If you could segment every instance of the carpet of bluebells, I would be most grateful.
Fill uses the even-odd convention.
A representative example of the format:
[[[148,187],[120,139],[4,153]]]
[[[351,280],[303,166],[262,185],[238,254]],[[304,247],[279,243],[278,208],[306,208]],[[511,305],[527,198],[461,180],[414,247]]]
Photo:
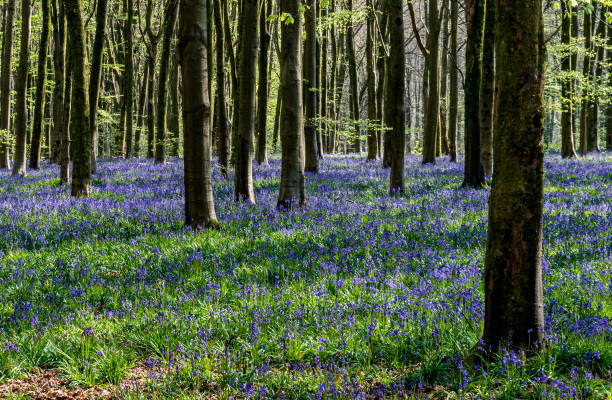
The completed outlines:
[[[117,388],[118,398],[322,399],[397,398],[603,399],[612,397],[612,155],[598,155],[585,160],[566,161],[554,154],[547,155],[544,224],[544,275],[546,348],[535,354],[503,349],[489,360],[466,362],[466,356],[478,343],[483,323],[483,258],[486,239],[488,190],[461,190],[462,166],[443,161],[434,166],[421,166],[418,157],[410,156],[406,163],[406,194],[398,198],[387,195],[388,171],[362,159],[341,156],[324,159],[320,174],[307,177],[307,207],[283,213],[276,211],[280,162],[274,157],[269,166],[255,168],[256,207],[232,202],[233,180],[223,180],[214,169],[215,199],[223,229],[195,234],[183,227],[183,184],[181,159],[160,166],[145,160],[101,160],[91,199],[72,200],[68,188],[59,186],[57,166],[48,166],[21,179],[0,176],[0,383],[41,370],[55,370],[72,385],[87,387],[102,385]]]

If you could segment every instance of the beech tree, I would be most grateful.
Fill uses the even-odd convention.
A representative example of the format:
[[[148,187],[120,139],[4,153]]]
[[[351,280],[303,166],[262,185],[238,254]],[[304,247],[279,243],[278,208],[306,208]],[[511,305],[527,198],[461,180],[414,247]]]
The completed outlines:
[[[178,33],[179,41],[179,57],[181,68],[183,104],[182,110],[185,142],[184,155],[185,217],[185,224],[195,230],[210,227],[217,227],[218,223],[215,211],[212,186],[210,128],[210,97],[208,91],[208,71],[209,65],[206,47],[210,45],[207,34],[208,13],[206,0],[180,0],[179,4],[180,8]]]
[[[528,348],[542,342],[544,329],[542,275],[542,233],[544,174],[543,160],[544,156],[543,139],[545,46],[543,28],[542,0],[496,0],[496,87],[494,133],[494,155],[493,179],[489,205],[489,221],[485,261],[485,321],[483,338],[486,344],[496,348],[509,342],[514,346]],[[521,93],[521,101],[516,101],[516,93]]]
[[[10,101],[12,60],[13,36],[13,29],[15,9],[15,0],[9,0],[5,5],[5,14],[3,30],[2,55],[2,66],[0,80],[0,169],[8,169],[10,165],[9,154],[10,156],[10,123],[11,105]]]

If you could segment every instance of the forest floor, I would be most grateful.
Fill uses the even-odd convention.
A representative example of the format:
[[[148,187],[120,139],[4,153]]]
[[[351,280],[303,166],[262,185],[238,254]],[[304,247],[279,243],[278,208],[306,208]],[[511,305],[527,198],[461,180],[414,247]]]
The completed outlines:
[[[158,166],[147,160],[101,160],[91,199],[75,200],[59,185],[57,166],[48,166],[21,179],[0,177],[0,397],[18,399],[317,398],[395,398],[604,399],[612,396],[612,154],[565,162],[555,155],[547,156],[544,231],[544,282],[547,347],[535,355],[502,349],[492,360],[470,365],[461,361],[478,342],[483,318],[482,270],[486,236],[488,190],[460,190],[461,166],[444,161],[423,168],[415,155],[406,160],[406,194],[397,198],[387,195],[387,171],[362,159],[338,156],[324,159],[321,174],[307,177],[307,207],[282,214],[275,210],[279,181],[279,159],[273,158],[270,166],[255,167],[256,207],[232,202],[233,181],[220,179],[218,168],[214,172],[216,206],[223,230],[194,234],[183,227],[183,185],[181,160]]]

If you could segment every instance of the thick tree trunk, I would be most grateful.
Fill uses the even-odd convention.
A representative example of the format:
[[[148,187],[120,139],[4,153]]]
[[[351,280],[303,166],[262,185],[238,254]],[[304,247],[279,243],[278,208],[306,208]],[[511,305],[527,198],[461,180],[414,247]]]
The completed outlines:
[[[405,62],[403,4],[403,0],[386,0],[386,9],[388,18],[389,42],[389,55],[385,69],[387,75],[385,81],[394,83],[386,85],[385,92],[385,125],[391,129],[388,133],[390,137],[389,142],[390,146],[389,150],[391,163],[389,187],[391,194],[404,193],[404,169],[405,147],[405,116],[404,112],[405,80]]]
[[[496,85],[493,183],[489,203],[489,222],[485,263],[485,323],[483,337],[485,344],[497,348],[509,343],[513,346],[528,348],[538,343],[542,344],[544,328],[541,261],[542,249],[543,188],[544,184],[543,163],[543,103],[545,48],[543,31],[542,0],[496,0]],[[516,93],[521,93],[522,101],[516,102]]]
[[[258,164],[263,165],[268,165],[267,144],[267,125],[269,84],[268,81],[268,66],[270,54],[270,36],[271,23],[266,20],[272,13],[272,0],[263,0],[265,4],[259,17],[259,21],[260,49],[258,63],[258,75],[257,108],[256,137],[257,138],[256,157]]]
[[[67,46],[65,53],[65,65],[63,103],[63,108],[62,112],[63,116],[63,127],[61,132],[60,147],[60,183],[63,185],[68,184],[70,177],[70,158],[71,153],[70,128],[71,123],[70,121],[72,112],[71,107],[72,80],[70,58],[70,46]],[[60,0],[62,5],[61,16],[62,21],[66,20],[64,9],[64,1]],[[68,40],[67,38],[68,34],[66,30],[66,36],[65,40],[67,45]]]
[[[11,138],[10,134],[11,94],[12,57],[13,39],[13,29],[15,9],[15,0],[9,0],[5,5],[5,16],[3,30],[2,59],[1,62],[2,67],[0,81],[0,169],[8,169],[10,166],[9,156],[10,148],[9,144]]]
[[[305,185],[303,153],[302,149],[304,138],[302,95],[302,82],[300,56],[300,47],[302,24],[302,18],[298,10],[299,6],[299,0],[281,0],[281,7],[280,11],[288,13],[294,17],[294,22],[290,24],[281,23],[281,38],[282,44],[280,64],[281,72],[281,98],[282,104],[280,124],[282,152],[280,188],[277,209],[289,209],[296,205],[303,205],[305,201]]]
[[[86,56],[85,37],[80,0],[64,0],[69,42],[69,60],[72,79],[72,89],[70,135],[72,139],[73,161],[71,193],[72,197],[89,197],[91,190],[91,139],[89,115],[89,103],[88,88],[86,84],[87,75],[86,68]]]
[[[320,86],[320,92],[319,101],[317,105],[318,109],[318,113],[321,119],[321,122],[318,136],[319,140],[317,145],[320,160],[324,157],[326,147],[325,144],[328,139],[329,131],[329,125],[327,120],[328,112],[328,98],[329,94],[328,85],[328,62],[329,30],[325,29],[322,33],[321,43],[319,52],[319,69],[318,74]],[[319,8],[322,22],[327,16],[327,4]]]
[[[15,158],[12,173],[13,176],[22,176],[26,174],[26,152],[27,130],[27,101],[26,97],[29,63],[29,51],[31,28],[31,17],[32,9],[30,0],[22,0],[21,11],[21,27],[19,63],[15,85],[16,99],[15,111],[16,109],[15,124],[16,145],[15,154]]]
[[[133,31],[134,9],[133,0],[125,0],[128,9],[124,29],[125,50],[124,65],[124,78],[122,87],[124,94],[125,116],[125,132],[120,152],[121,157],[132,156],[127,154],[127,147],[131,147],[131,143],[133,139],[133,98],[134,86],[133,82],[134,78],[133,51]]]
[[[317,145],[317,138],[318,132],[316,120],[317,102],[316,88],[317,74],[317,64],[316,49],[317,45],[316,28],[317,20],[316,16],[317,4],[317,0],[309,0],[309,7],[305,13],[305,26],[306,39],[304,43],[303,67],[304,73],[303,72],[304,87],[303,92],[305,107],[304,139],[305,143],[305,172],[317,173],[319,169],[319,161]]]
[[[575,150],[572,125],[573,123],[573,108],[572,83],[573,79],[569,73],[576,68],[571,64],[572,58],[568,55],[562,58],[561,67],[567,76],[562,76],[561,89],[562,100],[561,117],[561,135],[562,141],[561,154],[563,158],[572,158],[577,157]],[[569,46],[571,42],[571,8],[569,7],[568,0],[561,0],[561,7],[562,26],[561,37],[561,41],[565,46]]]
[[[90,123],[91,137],[91,164],[92,174],[97,173],[98,139],[98,127],[97,118],[102,67],[102,62],[104,42],[106,36],[107,12],[107,0],[97,0],[96,21],[96,29],[93,47],[89,86]]]
[[[451,22],[450,43],[450,78],[449,83],[450,87],[449,100],[449,119],[448,126],[449,134],[450,162],[457,162],[457,127],[458,105],[458,37],[458,0],[450,0],[451,4],[450,17]]]
[[[226,104],[225,77],[224,62],[225,58],[224,54],[227,43],[225,43],[225,35],[224,30],[229,29],[223,22],[223,13],[222,8],[226,5],[220,0],[215,0],[215,14],[214,12],[216,34],[217,82],[216,88],[217,92],[218,113],[217,114],[217,132],[218,144],[217,148],[219,161],[221,169],[221,176],[227,177],[229,170],[229,153],[231,149],[231,134],[229,130],[227,111]]]
[[[255,125],[254,120],[255,110],[256,58],[257,60],[258,0],[245,0],[242,4],[243,19],[240,48],[240,54],[238,62],[239,84],[238,106],[237,115],[239,115],[237,128],[234,166],[235,174],[234,197],[235,201],[244,201],[255,204],[255,199],[252,172],[252,156],[253,140]]]
[[[206,48],[209,44],[207,34],[208,14],[205,0],[180,0],[180,10],[178,34],[179,40],[178,46],[182,80],[184,141],[184,161],[185,209],[185,223],[195,230],[218,226],[213,197],[210,143],[210,97],[208,91],[208,72],[209,65]]]
[[[440,102],[439,95],[439,36],[440,30],[438,6],[438,0],[430,0],[428,13],[429,25],[429,30],[427,50],[428,50],[427,61],[427,83],[428,87],[427,100],[427,104],[425,110],[425,120],[423,148],[423,164],[431,163],[435,163],[436,159],[436,138],[439,128],[439,106]]]
[[[481,161],[480,102],[481,70],[481,55],[484,14],[484,0],[469,0],[466,6],[467,34],[466,59],[465,88],[465,161],[463,187],[479,188],[484,186],[485,180],[484,172]]]
[[[30,169],[40,169],[40,157],[43,134],[43,128],[46,90],[47,74],[47,56],[49,45],[49,29],[50,23],[49,0],[41,0],[42,18],[42,26],[39,47],[38,72],[37,77],[34,118],[32,130],[32,138],[30,156]]]
[[[357,71],[354,37],[354,28],[351,16],[346,31],[346,54],[348,66],[350,91],[350,104],[351,118],[355,124],[355,131],[351,146],[354,152],[360,153],[361,149],[360,130],[360,126],[358,122],[360,120],[359,109],[359,104],[358,89],[359,85]],[[353,11],[353,0],[347,0],[347,8],[349,12]]]
[[[367,157],[368,160],[376,160],[378,157],[378,143],[377,136],[378,130],[374,125],[377,117],[376,90],[375,60],[374,39],[375,31],[374,16],[375,10],[371,8],[368,12],[366,39],[366,63],[367,85],[368,116],[367,141],[368,150]]]
[[[155,162],[163,164],[167,159],[167,107],[168,91],[167,87],[171,52],[171,42],[175,27],[178,10],[178,0],[170,0],[165,11],[160,66],[158,81],[157,114],[157,137],[155,151]]]
[[[482,50],[482,70],[480,100],[480,109],[481,161],[485,176],[489,177],[492,175],[493,155],[493,126],[492,128],[493,116],[494,86],[495,73],[494,64],[494,41],[495,13],[494,0],[486,0],[485,20]]]

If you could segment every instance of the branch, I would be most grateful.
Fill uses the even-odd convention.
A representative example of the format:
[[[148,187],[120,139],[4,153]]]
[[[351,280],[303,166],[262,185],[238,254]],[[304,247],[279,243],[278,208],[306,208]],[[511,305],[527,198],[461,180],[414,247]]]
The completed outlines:
[[[414,9],[412,4],[412,0],[407,0],[411,20],[412,24],[412,28],[418,45],[425,58],[429,56],[429,52],[427,48],[424,46],[416,23],[416,19]]]

